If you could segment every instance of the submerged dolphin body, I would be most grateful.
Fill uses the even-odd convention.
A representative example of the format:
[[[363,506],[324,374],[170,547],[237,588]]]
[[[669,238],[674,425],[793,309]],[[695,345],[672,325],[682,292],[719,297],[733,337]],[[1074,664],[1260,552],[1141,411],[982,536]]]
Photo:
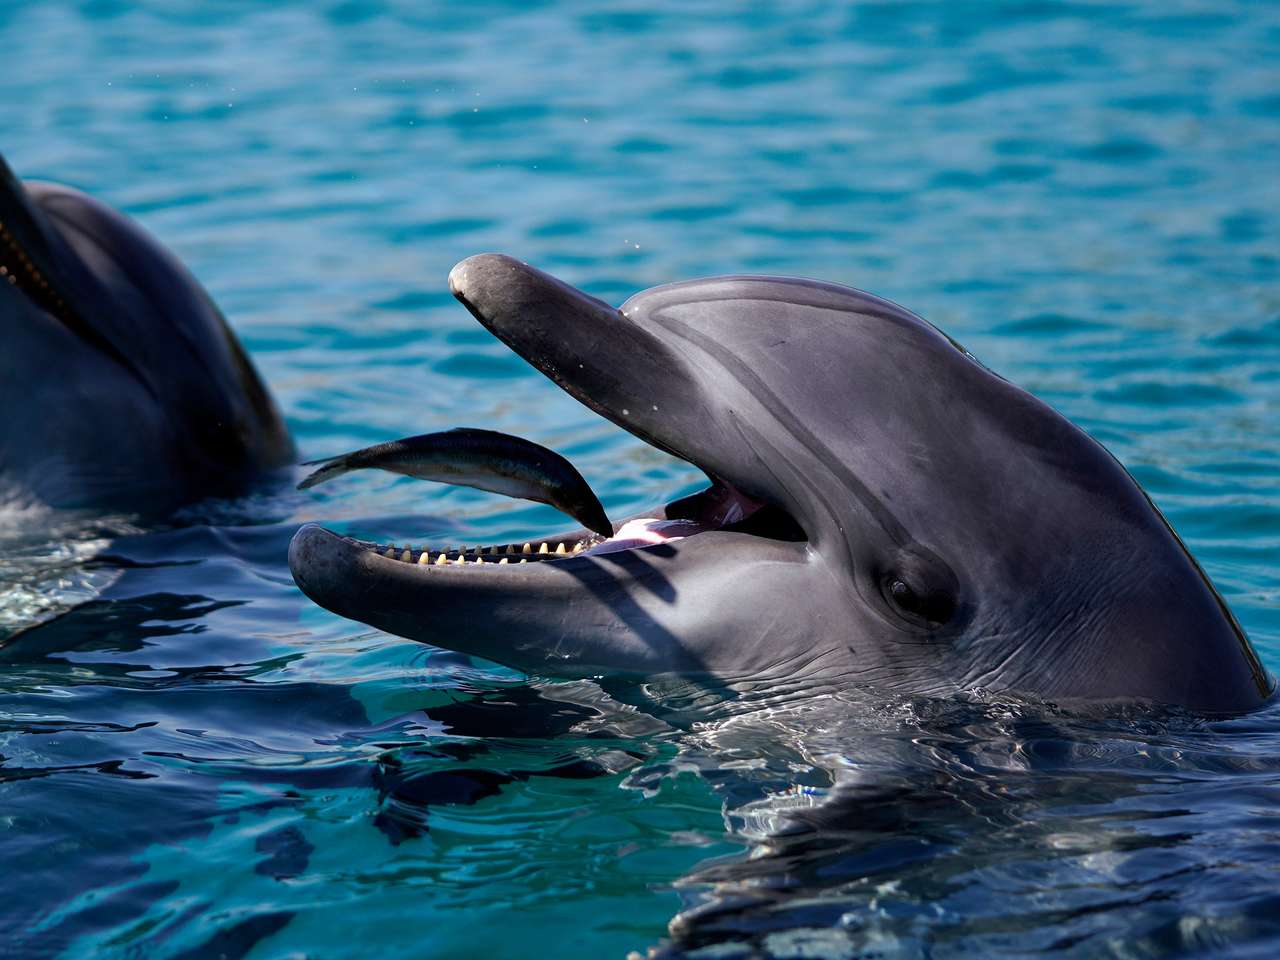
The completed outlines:
[[[643,292],[616,309],[508,256],[482,255],[461,262],[450,275],[451,290],[487,328],[578,400],[642,439],[702,468],[713,482],[707,491],[647,513],[650,518],[687,520],[680,539],[527,564],[408,564],[380,548],[307,524],[290,544],[290,569],[305,594],[335,612],[412,639],[448,646],[539,674],[578,675],[686,673],[748,684],[861,685],[932,696],[979,688],[1053,699],[1145,699],[1206,712],[1248,711],[1268,697],[1274,684],[1221,598],[1139,486],[1103,447],[1040,401],[988,370],[932,326],[899,306],[850,288],[806,280],[742,276],[677,283]]]
[[[0,158],[0,325],[4,340],[0,368],[0,499],[57,506],[161,513],[202,496],[235,493],[258,473],[292,462],[293,446],[279,411],[230,328],[206,292],[175,257],[128,218],[79,191],[52,184],[19,181]]]

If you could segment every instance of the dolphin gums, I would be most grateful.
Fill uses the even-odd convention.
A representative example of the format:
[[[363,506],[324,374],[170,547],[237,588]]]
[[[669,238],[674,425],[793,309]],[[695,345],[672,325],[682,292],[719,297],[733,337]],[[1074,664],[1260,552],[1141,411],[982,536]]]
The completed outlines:
[[[732,276],[670,284],[639,293],[617,309],[509,256],[485,254],[458,263],[449,277],[451,291],[485,327],[572,396],[641,439],[704,470],[708,489],[618,524],[613,551],[581,550],[586,530],[558,534],[527,558],[528,545],[448,552],[445,563],[420,564],[421,551],[357,541],[309,523],[293,537],[288,558],[297,585],[322,607],[398,635],[484,657],[535,674],[558,676],[700,675],[730,686],[866,687],[910,695],[945,696],[972,690],[1002,691],[1056,701],[1143,700],[1209,713],[1249,711],[1270,696],[1275,685],[1224,602],[1155,506],[1111,454],[1052,408],[992,372],[936,328],[896,304],[848,287],[802,279]],[[494,564],[511,553],[539,562]]]
[[[244,351],[208,294],[173,255],[127,217],[77,190],[55,184],[19,181],[0,157],[0,323],[5,335],[0,357],[0,404],[9,412],[0,425],[0,497],[4,502],[162,514],[202,496],[235,494],[259,474],[293,461],[293,445],[278,409]]]

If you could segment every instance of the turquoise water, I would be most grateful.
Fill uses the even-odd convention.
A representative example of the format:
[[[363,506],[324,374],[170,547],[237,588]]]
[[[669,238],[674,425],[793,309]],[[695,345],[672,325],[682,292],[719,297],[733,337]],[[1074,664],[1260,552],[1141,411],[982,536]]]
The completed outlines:
[[[697,474],[588,413],[490,338],[446,293],[448,267],[475,251],[510,252],[613,302],[654,283],[728,271],[797,274],[850,283],[906,304],[1101,438],[1135,473],[1208,569],[1273,671],[1280,669],[1280,177],[1280,6],[1249,3],[648,4],[605,11],[569,4],[202,4],[0,2],[0,149],[22,175],[72,182],[134,215],[180,255],[223,307],[281,402],[304,455],[321,456],[382,439],[467,424],[515,432],[569,455],[616,516],[696,488]],[[372,631],[311,606],[292,586],[284,550],[299,522],[320,517],[372,538],[483,542],[534,537],[561,525],[549,509],[368,474],[305,495],[272,488],[237,502],[201,504],[164,530],[120,518],[6,518],[0,719],[0,957],[624,956],[630,950],[725,956],[1188,955],[1273,956],[1280,947],[1280,714],[1273,708],[1237,721],[1032,717],[1007,704],[789,704],[682,727],[618,706],[589,684],[550,684]]]

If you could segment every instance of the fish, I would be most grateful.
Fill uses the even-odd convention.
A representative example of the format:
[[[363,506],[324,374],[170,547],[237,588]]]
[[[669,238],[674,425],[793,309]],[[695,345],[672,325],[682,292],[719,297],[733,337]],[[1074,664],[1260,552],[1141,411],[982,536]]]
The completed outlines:
[[[302,463],[317,468],[297,485],[301,491],[356,469],[378,469],[429,481],[459,485],[550,505],[606,538],[613,536],[613,527],[600,501],[577,469],[563,456],[531,441],[495,431],[472,428],[458,428],[381,443],[348,453]]]

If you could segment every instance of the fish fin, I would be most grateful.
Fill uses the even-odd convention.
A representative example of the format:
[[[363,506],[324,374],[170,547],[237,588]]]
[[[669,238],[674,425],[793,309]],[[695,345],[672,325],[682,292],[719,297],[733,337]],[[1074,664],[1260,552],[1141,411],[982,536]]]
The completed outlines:
[[[315,470],[300,482],[297,486],[298,490],[306,489],[346,472],[352,468],[348,454],[334,457],[304,462],[301,466],[315,466],[319,465],[319,469]]]

